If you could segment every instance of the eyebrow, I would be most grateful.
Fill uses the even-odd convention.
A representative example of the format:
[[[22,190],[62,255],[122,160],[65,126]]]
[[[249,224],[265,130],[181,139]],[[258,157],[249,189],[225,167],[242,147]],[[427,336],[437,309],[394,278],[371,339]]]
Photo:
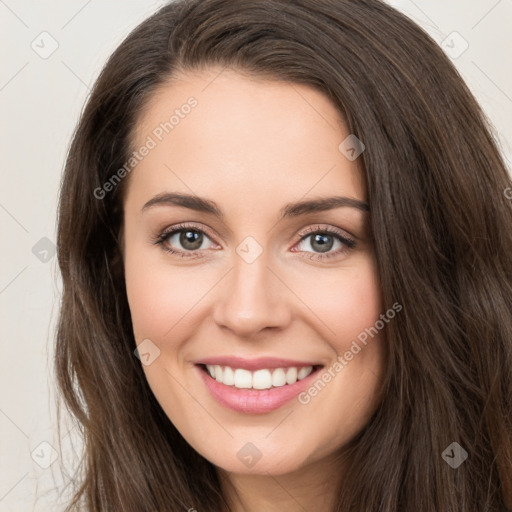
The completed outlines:
[[[369,207],[367,203],[357,199],[341,196],[334,196],[289,203],[280,210],[279,220],[296,217],[310,213],[325,211],[342,207],[351,207],[365,212],[369,212]],[[225,218],[224,214],[219,206],[214,201],[194,195],[179,193],[162,193],[152,198],[143,206],[142,211],[158,205],[171,205],[180,206],[200,212],[211,214],[221,219]]]

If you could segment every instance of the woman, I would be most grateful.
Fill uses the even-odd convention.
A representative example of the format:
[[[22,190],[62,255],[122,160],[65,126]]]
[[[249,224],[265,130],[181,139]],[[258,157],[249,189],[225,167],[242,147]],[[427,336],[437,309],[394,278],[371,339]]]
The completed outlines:
[[[511,182],[479,106],[439,47],[409,19],[380,1],[181,0],[164,7],[134,30],[109,59],[91,94],[70,148],[61,191],[58,233],[59,262],[63,279],[63,297],[56,349],[57,381],[66,403],[84,431],[85,451],[77,490],[68,509],[129,511],[180,510],[213,511],[305,510],[360,511],[499,511],[512,509],[512,259],[512,202],[505,196]]]

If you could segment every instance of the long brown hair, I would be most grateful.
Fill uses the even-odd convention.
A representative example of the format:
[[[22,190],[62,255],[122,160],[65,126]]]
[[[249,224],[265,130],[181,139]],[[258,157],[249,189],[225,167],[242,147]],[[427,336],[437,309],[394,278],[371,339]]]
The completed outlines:
[[[149,97],[178,70],[203,69],[214,64],[277,80],[310,85],[325,94],[339,110],[349,128],[367,147],[362,155],[371,214],[371,225],[385,310],[398,300],[404,310],[386,327],[389,358],[381,405],[353,444],[334,511],[427,512],[499,512],[512,504],[512,201],[505,196],[511,182],[484,114],[450,61],[426,33],[398,11],[377,0],[179,0],[164,7],[137,27],[112,55],[95,84],[72,141],[61,187],[58,226],[58,258],[64,284],[55,359],[59,390],[83,433],[84,453],[77,471],[74,497],[67,510],[120,511],[125,512],[201,510],[211,512],[227,510],[216,468],[188,445],[154,398],[136,356],[118,239],[122,223],[122,195],[127,179],[101,198],[96,193],[130,157],[132,132]],[[454,470],[441,455],[455,441],[467,451],[469,457]]]

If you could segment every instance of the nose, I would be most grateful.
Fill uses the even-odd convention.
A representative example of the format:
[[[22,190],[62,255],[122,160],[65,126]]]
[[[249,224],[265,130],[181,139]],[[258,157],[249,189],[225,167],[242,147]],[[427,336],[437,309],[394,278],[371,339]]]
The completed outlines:
[[[291,320],[290,299],[293,294],[286,286],[284,277],[270,268],[268,259],[265,252],[250,264],[235,254],[233,268],[227,274],[217,288],[216,302],[213,315],[215,323],[221,328],[230,330],[238,337],[248,338],[256,335],[266,329],[276,330],[285,328]]]

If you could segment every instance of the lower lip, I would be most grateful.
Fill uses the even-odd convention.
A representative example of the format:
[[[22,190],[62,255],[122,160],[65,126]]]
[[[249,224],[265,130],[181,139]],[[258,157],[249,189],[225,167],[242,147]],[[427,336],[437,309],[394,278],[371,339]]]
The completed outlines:
[[[277,409],[294,398],[308,387],[317,374],[321,367],[317,368],[307,377],[293,384],[279,387],[262,390],[248,389],[240,389],[220,383],[214,379],[205,371],[203,366],[197,365],[198,370],[203,381],[214,398],[221,404],[235,411],[250,414],[254,414],[270,412]]]

